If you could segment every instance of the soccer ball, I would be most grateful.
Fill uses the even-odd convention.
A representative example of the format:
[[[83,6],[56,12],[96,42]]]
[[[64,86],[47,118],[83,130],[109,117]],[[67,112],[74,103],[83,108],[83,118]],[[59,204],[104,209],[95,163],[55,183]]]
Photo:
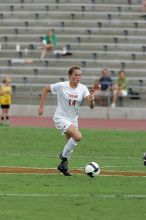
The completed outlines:
[[[88,163],[85,167],[85,171],[84,169],[85,173],[86,174],[91,177],[95,177],[95,176],[99,175],[100,171],[100,169],[99,165],[95,162],[92,162]]]

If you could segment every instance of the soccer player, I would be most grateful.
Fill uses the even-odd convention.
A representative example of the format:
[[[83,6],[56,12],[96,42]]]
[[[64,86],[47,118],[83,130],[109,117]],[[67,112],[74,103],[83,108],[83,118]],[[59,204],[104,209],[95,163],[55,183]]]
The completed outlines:
[[[78,129],[78,115],[79,107],[84,99],[88,104],[90,108],[93,108],[95,105],[94,99],[94,95],[89,93],[89,91],[86,86],[80,83],[81,75],[82,74],[81,70],[79,66],[72,66],[68,71],[69,80],[64,82],[59,82],[54,84],[50,84],[43,88],[41,96],[41,99],[40,104],[38,110],[38,114],[41,115],[43,114],[43,110],[46,99],[48,93],[51,92],[58,95],[57,96],[58,105],[55,113],[53,119],[55,123],[56,128],[61,130],[62,133],[66,135],[66,138],[67,142],[62,152],[59,157],[61,160],[60,164],[58,166],[58,170],[64,174],[66,176],[71,176],[71,174],[68,169],[68,160],[69,160],[74,148],[80,141],[82,137],[81,133]]]
[[[145,152],[143,157],[144,161],[144,166],[146,166],[146,152]]]
[[[0,100],[2,112],[1,115],[1,120],[0,125],[9,125],[9,111],[11,103],[12,90],[11,85],[11,79],[9,78],[5,78],[3,81],[3,83],[0,88]]]

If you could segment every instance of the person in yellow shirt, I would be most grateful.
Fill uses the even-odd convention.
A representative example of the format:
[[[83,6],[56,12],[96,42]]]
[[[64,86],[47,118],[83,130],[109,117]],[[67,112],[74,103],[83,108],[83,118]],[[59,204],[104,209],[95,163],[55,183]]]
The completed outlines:
[[[5,78],[3,81],[3,82],[0,88],[0,102],[2,111],[1,116],[1,122],[0,124],[3,125],[9,125],[9,111],[12,100],[12,95],[11,80],[10,78]]]

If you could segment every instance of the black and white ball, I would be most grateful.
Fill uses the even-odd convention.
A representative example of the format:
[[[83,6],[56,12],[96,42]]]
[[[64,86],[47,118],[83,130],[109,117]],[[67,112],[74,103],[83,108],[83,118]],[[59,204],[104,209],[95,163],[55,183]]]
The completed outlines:
[[[85,167],[85,171],[84,169],[85,173],[86,174],[91,177],[93,177],[98,176],[100,172],[100,168],[98,163],[94,162],[92,162],[88,163]]]

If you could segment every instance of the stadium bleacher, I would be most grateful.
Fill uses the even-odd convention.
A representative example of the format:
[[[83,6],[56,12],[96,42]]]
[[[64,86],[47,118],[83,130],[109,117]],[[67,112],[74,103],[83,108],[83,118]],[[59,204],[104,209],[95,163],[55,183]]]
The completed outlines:
[[[53,83],[59,80],[63,81],[67,79],[67,69],[72,65],[80,65],[83,70],[83,75],[82,82],[89,86],[93,84],[94,80],[100,77],[101,69],[108,68],[114,80],[116,79],[117,73],[120,69],[125,69],[129,81],[129,87],[131,87],[141,94],[141,99],[136,101],[136,105],[131,99],[127,99],[123,105],[141,106],[145,106],[146,82],[146,73],[145,75],[146,64],[145,60],[146,56],[145,33],[146,34],[145,26],[146,21],[141,11],[141,1],[137,0],[129,1],[131,0],[110,0],[87,0],[83,1],[71,0],[62,0],[64,1],[54,0],[49,1],[29,0],[0,0],[0,81],[5,76],[11,76],[14,90],[14,97],[13,102],[16,104],[39,104],[41,88],[49,82]],[[55,29],[58,38],[57,49],[61,49],[64,45],[72,52],[72,56],[59,57],[50,52],[44,60],[40,60],[41,49],[40,49],[42,38],[46,34],[48,29]],[[15,62],[13,60],[30,58],[35,61],[30,64]],[[55,99],[51,95],[50,104],[56,103]]]

